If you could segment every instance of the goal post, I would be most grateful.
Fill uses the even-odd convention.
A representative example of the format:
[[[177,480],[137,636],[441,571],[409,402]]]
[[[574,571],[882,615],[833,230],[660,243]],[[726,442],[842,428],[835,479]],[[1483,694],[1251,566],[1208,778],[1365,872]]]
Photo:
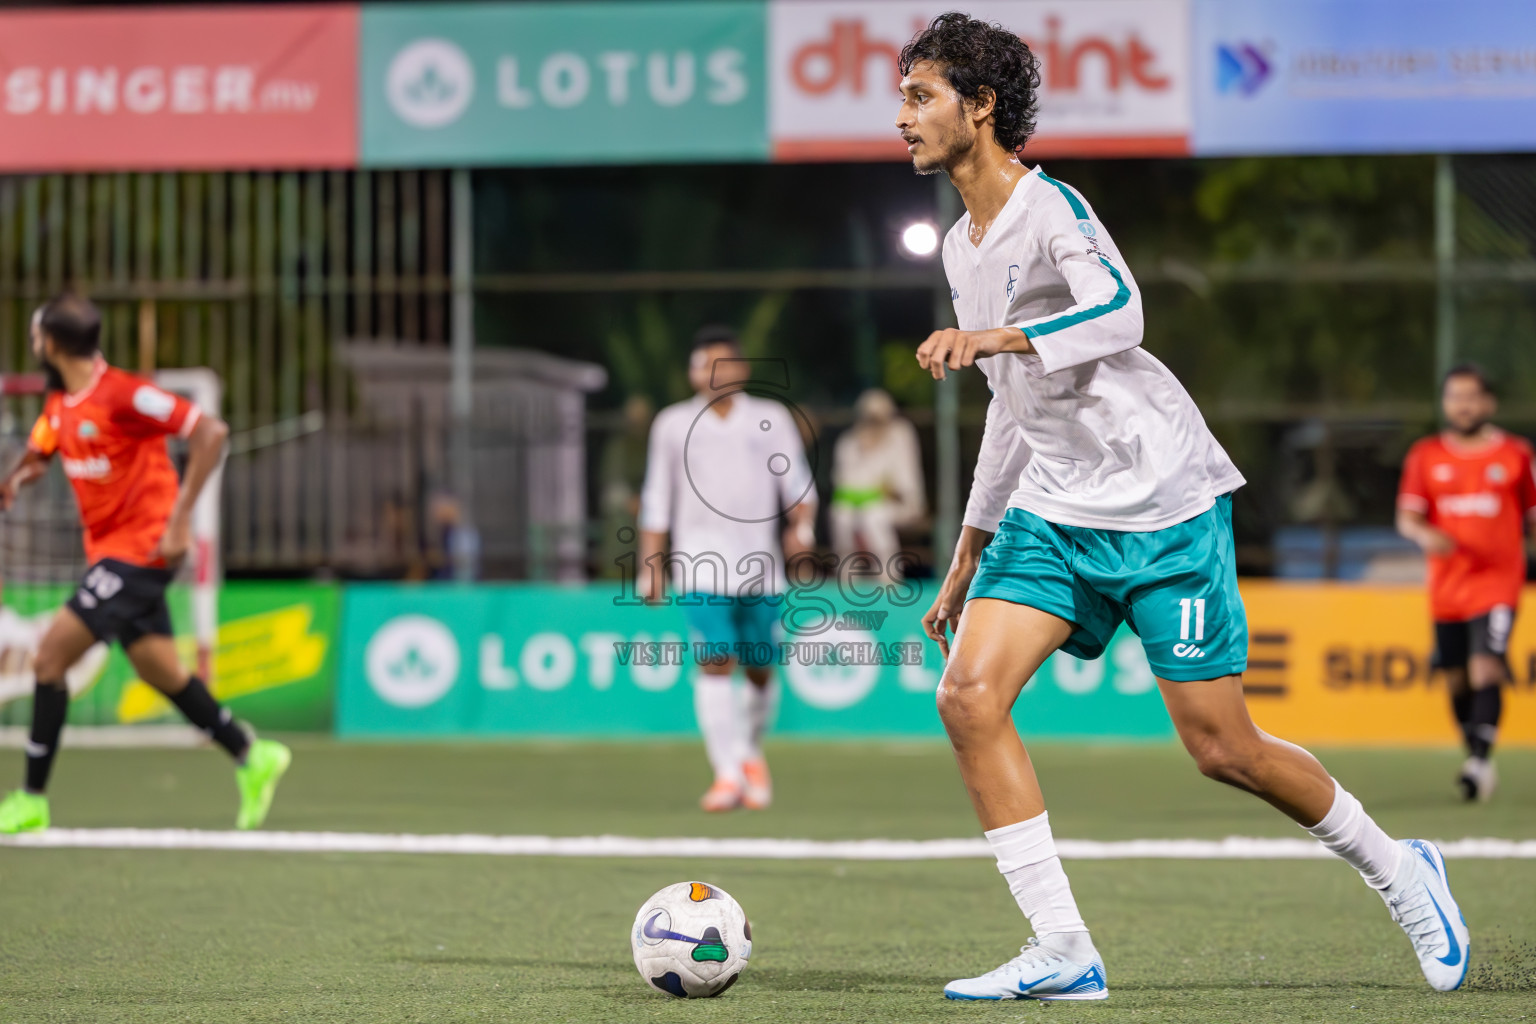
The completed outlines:
[[[209,475],[193,511],[191,548],[188,557],[191,580],[193,631],[197,645],[197,670],[208,686],[213,686],[218,629],[218,590],[222,575],[219,539],[223,459]],[[221,409],[222,385],[217,375],[208,368],[164,369],[155,375],[156,383],[163,389],[189,399],[203,410],[217,415]]]

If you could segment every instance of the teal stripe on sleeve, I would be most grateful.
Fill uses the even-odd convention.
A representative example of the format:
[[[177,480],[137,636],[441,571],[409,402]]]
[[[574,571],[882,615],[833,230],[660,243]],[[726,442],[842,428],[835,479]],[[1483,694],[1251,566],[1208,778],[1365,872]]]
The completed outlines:
[[[1042,170],[1038,176],[1044,181],[1056,187],[1066,199],[1075,216],[1081,219],[1088,219],[1088,213],[1081,201],[1074,192],[1061,182],[1049,177]]]
[[[1130,292],[1121,275],[1107,259],[1099,255],[1099,261],[1117,282],[1117,291],[1108,302],[1020,329],[1026,336],[1032,338],[1057,332],[1083,322],[1108,314],[1125,306],[1129,302]],[[1088,213],[1082,202],[1070,188],[1042,172],[1037,172],[1042,180],[1056,187],[1067,201],[1074,215],[1080,220],[1089,219]]]
[[[1026,336],[1032,338],[1057,332],[1083,322],[1097,318],[1124,307],[1129,300],[1130,292],[1119,272],[1101,255],[1099,261],[1117,282],[1117,292],[1108,302],[1020,329]]]

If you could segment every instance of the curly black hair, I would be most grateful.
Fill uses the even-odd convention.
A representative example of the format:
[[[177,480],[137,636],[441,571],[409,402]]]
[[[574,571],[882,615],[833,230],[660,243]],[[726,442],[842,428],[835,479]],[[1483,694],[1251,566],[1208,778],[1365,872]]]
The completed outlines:
[[[901,49],[897,66],[904,77],[917,62],[931,62],[941,69],[946,79],[964,99],[977,100],[983,87],[991,89],[996,97],[993,119],[994,136],[999,145],[1012,152],[1022,148],[1036,129],[1040,75],[1038,58],[1018,35],[1000,26],[975,19],[964,13],[952,12],[938,16]]]

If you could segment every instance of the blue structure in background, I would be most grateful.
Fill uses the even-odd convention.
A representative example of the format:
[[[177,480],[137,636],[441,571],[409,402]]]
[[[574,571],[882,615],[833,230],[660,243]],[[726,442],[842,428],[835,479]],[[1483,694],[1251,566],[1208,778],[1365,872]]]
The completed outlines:
[[[1274,0],[1194,0],[1192,44],[1194,107],[1192,151],[1199,155],[1250,154],[1526,151],[1536,147],[1536,3],[1520,0]]]

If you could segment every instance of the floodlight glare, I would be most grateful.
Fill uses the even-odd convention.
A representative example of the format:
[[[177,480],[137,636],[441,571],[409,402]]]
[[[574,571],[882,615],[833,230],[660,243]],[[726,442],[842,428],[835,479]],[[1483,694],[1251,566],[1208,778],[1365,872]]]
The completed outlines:
[[[914,256],[925,257],[930,255],[938,248],[939,238],[937,230],[930,222],[914,222],[903,230],[901,237],[902,244],[908,253]]]

